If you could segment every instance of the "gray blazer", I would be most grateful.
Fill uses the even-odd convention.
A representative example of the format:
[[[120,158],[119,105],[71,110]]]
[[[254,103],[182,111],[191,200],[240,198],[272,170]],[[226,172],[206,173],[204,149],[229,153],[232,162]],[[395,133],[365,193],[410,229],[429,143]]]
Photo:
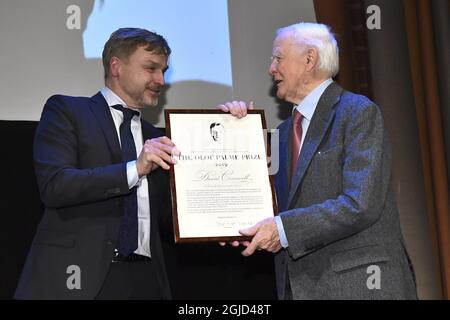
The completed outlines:
[[[394,193],[391,184],[391,166],[390,151],[381,113],[378,107],[366,97],[347,92],[334,82],[325,91],[319,101],[304,141],[296,173],[290,178],[291,117],[280,125],[280,168],[275,178],[278,204],[289,247],[276,254],[275,261],[278,294],[280,299],[286,299],[286,288],[290,287],[293,299],[417,299],[413,269],[403,243]]]

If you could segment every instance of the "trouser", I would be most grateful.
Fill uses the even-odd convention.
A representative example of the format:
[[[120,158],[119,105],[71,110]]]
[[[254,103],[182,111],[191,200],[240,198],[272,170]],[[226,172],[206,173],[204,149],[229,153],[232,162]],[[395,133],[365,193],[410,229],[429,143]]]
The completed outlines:
[[[123,300],[146,299],[158,300],[163,298],[162,289],[159,284],[156,271],[151,261],[111,262],[110,268],[105,280],[96,298],[99,300],[115,300],[119,299]]]

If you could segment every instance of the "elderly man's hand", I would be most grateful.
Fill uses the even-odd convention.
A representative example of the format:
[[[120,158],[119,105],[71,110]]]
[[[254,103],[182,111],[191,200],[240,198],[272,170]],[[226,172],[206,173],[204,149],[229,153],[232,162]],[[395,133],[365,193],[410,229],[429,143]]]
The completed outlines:
[[[278,252],[281,248],[281,244],[280,241],[277,227],[274,218],[266,218],[252,227],[238,231],[245,236],[253,236],[252,241],[246,245],[247,248],[241,253],[245,256],[249,256],[253,254],[257,250],[263,250],[274,253]]]
[[[231,102],[227,102],[223,104],[217,105],[219,106],[215,107],[225,112],[229,112],[234,116],[238,118],[241,118],[246,116],[247,114],[247,110],[254,110],[254,102],[252,101],[249,102],[248,105],[244,102],[242,101],[233,101]]]
[[[228,244],[234,247],[239,247],[237,246],[242,245],[246,247],[251,243],[248,241],[229,241]],[[226,244],[226,242],[219,242],[220,247],[221,246],[225,246]]]

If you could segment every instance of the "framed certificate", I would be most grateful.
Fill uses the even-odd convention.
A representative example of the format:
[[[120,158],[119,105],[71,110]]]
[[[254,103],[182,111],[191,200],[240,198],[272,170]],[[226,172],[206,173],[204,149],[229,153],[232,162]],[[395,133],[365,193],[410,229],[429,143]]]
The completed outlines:
[[[268,217],[272,217],[278,213],[272,177],[268,175],[267,150],[265,135],[266,124],[263,110],[249,111],[247,116],[240,119],[219,110],[209,110],[165,109],[166,133],[181,152],[180,156],[173,156],[178,162],[170,168],[173,214],[173,222],[176,242],[191,242],[249,240],[238,233],[240,229],[247,228]]]

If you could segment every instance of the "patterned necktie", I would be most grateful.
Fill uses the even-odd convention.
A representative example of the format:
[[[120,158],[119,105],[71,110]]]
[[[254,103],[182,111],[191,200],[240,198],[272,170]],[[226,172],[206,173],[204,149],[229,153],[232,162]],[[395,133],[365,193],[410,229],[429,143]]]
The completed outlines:
[[[137,187],[133,187],[130,194],[123,197],[123,216],[122,218],[116,245],[116,249],[122,254],[128,256],[136,250],[138,246],[138,215],[137,192]],[[124,162],[132,161],[137,159],[136,149],[134,139],[131,130],[131,120],[134,115],[139,115],[138,112],[120,105],[115,105],[111,107],[120,111],[123,113],[123,121],[120,127],[120,136],[122,153]]]
[[[293,113],[292,128],[292,143],[291,166],[291,179],[294,177],[297,166],[297,165],[301,143],[302,133],[302,122],[303,116],[296,108]]]

